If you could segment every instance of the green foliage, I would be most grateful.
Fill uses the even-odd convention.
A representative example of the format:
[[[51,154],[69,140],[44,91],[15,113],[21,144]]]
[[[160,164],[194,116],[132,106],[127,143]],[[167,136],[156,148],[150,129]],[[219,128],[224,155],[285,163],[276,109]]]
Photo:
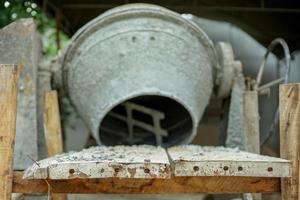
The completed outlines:
[[[24,0],[0,0],[0,28],[5,26],[10,23],[21,18],[33,17],[37,25],[39,31],[42,37],[43,45],[43,49],[44,55],[48,58],[55,56],[59,50],[57,46],[57,38],[59,38],[60,47],[63,48],[69,40],[68,36],[61,31],[57,35],[56,24],[54,20],[46,16],[34,1]]]

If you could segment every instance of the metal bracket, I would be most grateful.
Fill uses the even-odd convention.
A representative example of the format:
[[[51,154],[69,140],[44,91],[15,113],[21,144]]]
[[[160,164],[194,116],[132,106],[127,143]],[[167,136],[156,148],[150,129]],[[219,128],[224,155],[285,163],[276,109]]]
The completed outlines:
[[[109,115],[115,118],[126,122],[128,127],[129,136],[129,140],[131,144],[133,140],[134,128],[134,126],[137,126],[151,132],[155,134],[156,138],[156,144],[160,146],[162,145],[162,137],[164,136],[168,136],[168,132],[161,127],[161,120],[165,119],[165,114],[160,111],[150,108],[143,106],[130,102],[126,102],[122,104],[125,108],[127,116],[126,117],[121,115],[114,112],[110,112]],[[151,124],[146,123],[136,119],[135,120],[132,114],[134,110],[143,113],[144,113],[152,117],[153,123],[153,125]]]

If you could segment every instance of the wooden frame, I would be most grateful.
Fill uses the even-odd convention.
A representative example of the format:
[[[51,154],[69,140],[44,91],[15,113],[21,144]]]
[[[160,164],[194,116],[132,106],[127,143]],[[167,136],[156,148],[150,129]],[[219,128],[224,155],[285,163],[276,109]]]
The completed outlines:
[[[1,138],[6,132],[5,141],[9,141],[9,145],[0,141],[0,159],[7,161],[1,163],[0,174],[0,200],[5,200],[9,199],[12,192],[29,194],[40,193],[47,193],[50,188],[52,193],[74,193],[89,194],[93,193],[112,194],[183,194],[209,193],[213,194],[228,193],[267,193],[282,192],[282,199],[298,199],[299,181],[299,162],[300,126],[299,122],[300,118],[300,84],[281,85],[280,90],[280,127],[281,153],[282,157],[291,160],[293,165],[292,177],[283,179],[281,184],[279,178],[238,177],[234,176],[176,177],[169,179],[140,179],[118,178],[88,179],[52,180],[28,180],[22,179],[23,172],[14,171],[12,175],[12,166],[13,144],[15,133],[16,98],[17,90],[17,74],[15,66],[11,66],[10,70],[0,65],[0,113],[6,112],[11,113],[8,118],[0,117],[0,134]]]
[[[292,161],[292,178],[282,178],[282,199],[299,199],[299,168],[300,146],[300,83],[297,84],[286,84],[280,86],[280,122],[280,153],[282,158],[287,159]]]
[[[51,192],[56,193],[96,194],[198,194],[208,193],[212,194],[229,193],[227,194],[239,193],[269,193],[280,192],[280,178],[267,178],[245,177],[224,177],[208,176],[206,177],[177,177],[169,179],[140,179],[118,178],[86,179],[53,180],[48,180],[48,182],[51,186]],[[13,188],[13,192],[20,193],[47,193],[48,189],[47,183],[43,180],[34,180],[22,179],[23,172],[14,172]]]
[[[0,200],[9,200],[11,197],[12,188],[13,166],[14,145],[16,128],[17,99],[18,89],[18,71],[16,65],[0,65]]]
[[[62,137],[61,124],[59,108],[58,95],[56,91],[47,91],[49,92],[45,92],[44,96],[43,113],[44,131],[47,149],[48,157],[63,153],[63,141]],[[63,194],[52,194],[52,199],[55,200],[66,200],[67,196]]]

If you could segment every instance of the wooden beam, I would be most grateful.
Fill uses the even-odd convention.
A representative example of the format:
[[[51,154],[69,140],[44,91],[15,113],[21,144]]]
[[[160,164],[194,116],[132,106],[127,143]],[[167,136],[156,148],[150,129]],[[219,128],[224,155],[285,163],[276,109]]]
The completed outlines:
[[[167,149],[168,156],[164,148],[147,145],[133,146],[125,146],[124,145],[111,147],[103,146],[93,147],[77,152],[72,152],[54,157],[45,159],[33,164],[31,167],[26,170],[26,174],[24,178],[33,179],[63,179],[86,178],[92,179],[95,178],[109,178],[113,177],[138,179],[136,178],[146,178],[150,179],[169,178],[173,175],[176,176],[232,176],[255,177],[291,177],[291,162],[283,159],[260,155],[242,151],[230,148],[192,145],[176,146]]]
[[[51,186],[51,192],[57,193],[90,194],[170,194],[198,194],[203,193],[218,194],[222,193],[226,194],[241,193],[269,193],[280,192],[280,178],[268,178],[246,177],[220,177],[212,176],[210,177],[174,177],[170,179],[139,179],[117,178],[87,179],[52,180],[47,180]],[[15,172],[13,182],[13,192],[29,194],[38,193],[48,193],[48,187],[45,180],[22,179],[23,172]]]
[[[213,147],[209,146],[205,147],[194,145],[185,145],[183,146],[175,146],[168,149],[168,152],[174,176],[222,176],[229,177],[227,176],[248,177],[290,177],[291,165],[290,161],[278,158],[260,155],[247,152],[236,149],[221,147]],[[54,167],[48,167],[49,171]],[[40,168],[44,168],[42,164]]]
[[[260,118],[258,108],[258,95],[257,91],[245,91],[244,96],[244,112],[245,118],[244,122],[245,138],[245,150],[249,152],[260,154],[260,137],[259,120]]]
[[[246,90],[244,94],[244,122],[245,146],[245,150],[250,152],[260,154],[260,135],[259,118],[260,120],[258,105],[258,92],[256,91],[252,91]],[[252,196],[253,200],[260,200],[262,199],[262,195],[260,194],[252,194]]]
[[[50,92],[45,92],[44,99],[44,112],[43,116],[44,120],[44,129],[45,137],[47,148],[48,156],[50,157],[59,154],[63,153],[63,142],[62,138],[61,125],[59,108],[57,92],[55,91],[48,91]]]
[[[33,179],[63,179],[86,178],[92,179],[97,178],[109,178],[113,177],[124,178],[130,178],[134,179],[139,178],[146,178],[150,179],[155,178],[170,178],[172,173],[170,164],[166,150],[160,147],[147,145],[133,146],[102,146],[92,147],[76,152],[72,152],[54,157],[41,160],[37,163],[34,164],[26,170],[26,174],[24,178]],[[283,164],[287,164],[287,168],[291,164],[283,161]]]
[[[14,144],[15,142],[16,118],[17,108],[18,78],[18,70],[16,65],[0,65],[0,200],[10,200],[11,198],[12,189],[13,167]]]
[[[58,96],[56,91],[48,91],[50,92],[45,92],[44,97],[44,108],[43,112],[44,126],[45,139],[47,147],[48,156],[50,157],[59,154],[63,153],[63,144],[61,126],[60,114],[59,109]],[[67,199],[67,196],[63,194],[52,194],[52,199],[55,200],[63,200]]]
[[[292,160],[292,178],[282,178],[282,199],[285,200],[299,199],[299,168],[300,146],[300,84],[298,83],[296,84],[288,84],[280,85],[280,96],[279,100],[280,120],[280,153],[282,158]]]

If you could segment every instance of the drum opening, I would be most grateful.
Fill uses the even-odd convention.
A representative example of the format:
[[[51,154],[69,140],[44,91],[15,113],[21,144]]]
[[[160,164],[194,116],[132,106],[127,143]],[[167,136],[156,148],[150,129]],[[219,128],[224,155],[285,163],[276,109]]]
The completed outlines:
[[[157,145],[166,147],[182,143],[192,134],[193,128],[193,123],[191,115],[184,106],[173,99],[166,97],[155,95],[145,95],[137,97],[125,101],[119,104],[109,111],[100,124],[99,135],[101,143],[108,145],[117,145],[122,144],[126,145],[141,144]]]

